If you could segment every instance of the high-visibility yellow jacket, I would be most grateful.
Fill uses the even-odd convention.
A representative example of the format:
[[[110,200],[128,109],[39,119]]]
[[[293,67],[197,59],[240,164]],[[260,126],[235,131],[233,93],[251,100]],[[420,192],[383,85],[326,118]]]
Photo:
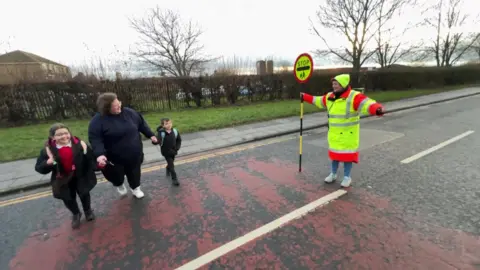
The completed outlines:
[[[372,99],[359,92],[351,89],[349,85],[350,78],[348,74],[343,74],[335,77],[334,80],[338,81],[340,85],[346,89],[337,99],[332,91],[322,96],[313,96],[306,94],[303,95],[304,101],[313,104],[319,108],[327,109],[329,130],[328,131],[328,143],[329,147],[328,151],[330,159],[343,162],[353,162],[358,163],[359,159],[359,152],[358,152],[360,136],[360,124],[359,122],[361,114],[368,115],[375,115],[378,108],[383,106]]]

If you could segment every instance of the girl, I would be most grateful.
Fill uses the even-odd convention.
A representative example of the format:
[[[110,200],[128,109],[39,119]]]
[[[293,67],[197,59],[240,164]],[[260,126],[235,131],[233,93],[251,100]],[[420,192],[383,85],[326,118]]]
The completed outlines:
[[[91,205],[90,191],[96,186],[97,182],[95,171],[95,159],[89,146],[78,138],[73,136],[67,126],[61,123],[57,123],[51,126],[49,133],[49,138],[44,147],[41,151],[36,163],[35,169],[38,173],[43,174],[51,173],[51,185],[54,198],[61,199],[73,215],[72,220],[72,228],[76,230],[80,225],[81,214],[76,199],[78,193],[87,221],[93,221],[95,218]]]

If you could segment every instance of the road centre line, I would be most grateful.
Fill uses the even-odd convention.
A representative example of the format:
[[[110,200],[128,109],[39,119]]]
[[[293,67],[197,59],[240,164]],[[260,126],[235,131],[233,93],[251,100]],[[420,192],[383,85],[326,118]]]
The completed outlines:
[[[325,205],[334,200],[348,193],[345,189],[339,189],[312,202],[285,215],[248,233],[209,252],[175,269],[178,270],[190,270],[197,269],[211,262],[236,249],[246,244],[251,241],[256,239],[269,233],[296,219],[298,219],[304,216],[318,208]]]
[[[247,150],[255,148],[289,140],[296,139],[296,137],[288,136],[290,137],[285,137],[273,139],[268,140],[263,142],[237,146],[235,147],[210,153],[181,160],[176,161],[175,165],[179,165],[191,163],[203,160],[226,155]],[[3,207],[28,201],[42,198],[47,197],[52,195],[52,192],[49,190],[32,194],[11,199],[0,202],[0,208]],[[142,173],[146,173],[156,171],[165,168],[167,164],[163,164],[142,169]],[[98,180],[98,184],[107,182],[106,178],[102,178]]]
[[[418,159],[444,147],[457,141],[461,139],[474,133],[474,131],[472,130],[468,130],[470,131],[465,132],[450,139],[439,144],[414,155],[401,161],[401,163],[406,164],[410,163]]]

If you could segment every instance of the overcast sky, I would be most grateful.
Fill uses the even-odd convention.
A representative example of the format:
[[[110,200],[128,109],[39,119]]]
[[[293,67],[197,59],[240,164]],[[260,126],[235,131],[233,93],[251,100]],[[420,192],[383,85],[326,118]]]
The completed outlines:
[[[88,0],[76,1],[54,0],[16,0],[2,6],[0,41],[9,40],[11,50],[20,49],[69,65],[89,59],[94,55],[106,58],[113,57],[116,48],[126,53],[137,39],[137,35],[129,26],[127,17],[140,16],[148,9],[157,5],[179,11],[185,19],[194,19],[206,30],[202,39],[209,54],[216,55],[248,57],[253,59],[274,56],[281,58],[293,58],[300,53],[324,46],[320,39],[312,35],[309,29],[309,17],[314,17],[321,0],[288,1],[284,0],[244,0],[240,1],[210,0],[129,0]],[[465,0],[464,11],[480,11],[480,0]],[[397,23],[403,23],[411,18],[419,19],[418,11],[412,10]],[[344,40],[325,31],[330,37],[332,44],[341,44]],[[410,34],[413,39],[429,33],[417,31]]]

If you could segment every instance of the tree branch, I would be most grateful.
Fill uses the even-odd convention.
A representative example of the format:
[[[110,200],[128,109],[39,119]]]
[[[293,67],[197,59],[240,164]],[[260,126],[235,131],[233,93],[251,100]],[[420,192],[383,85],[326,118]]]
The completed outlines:
[[[436,10],[435,15],[430,16],[425,19],[426,24],[436,29],[436,34],[435,38],[429,41],[429,45],[425,48],[425,51],[429,57],[433,55],[439,67],[449,67],[460,61],[473,46],[478,38],[478,34],[458,33],[457,29],[462,28],[470,17],[460,11],[464,0],[440,0],[437,4],[427,8],[425,12]],[[442,9],[447,5],[446,12]]]
[[[148,11],[147,17],[141,18],[130,19],[130,25],[138,34],[141,40],[137,45],[137,50],[131,53],[159,71],[164,72],[172,76],[178,77],[189,76],[194,72],[201,69],[207,63],[215,59],[204,55],[203,56],[204,47],[200,42],[200,38],[203,32],[200,28],[191,21],[183,23],[179,15],[171,10],[162,10],[158,6]]]
[[[321,39],[323,44],[326,49],[318,49],[314,51],[318,56],[332,55],[344,62],[351,63],[355,71],[359,71],[362,65],[377,53],[380,58],[385,58],[383,52],[377,50],[382,46],[371,46],[373,41],[383,45],[383,37],[377,33],[384,31],[386,22],[391,20],[395,13],[399,11],[404,5],[414,0],[402,0],[398,1],[390,0],[325,0],[316,13],[317,26],[310,19],[311,27],[315,35]],[[321,32],[320,28],[329,29],[345,37],[347,44],[340,48],[332,48],[325,36]],[[371,47],[377,47],[377,49],[371,49]]]

